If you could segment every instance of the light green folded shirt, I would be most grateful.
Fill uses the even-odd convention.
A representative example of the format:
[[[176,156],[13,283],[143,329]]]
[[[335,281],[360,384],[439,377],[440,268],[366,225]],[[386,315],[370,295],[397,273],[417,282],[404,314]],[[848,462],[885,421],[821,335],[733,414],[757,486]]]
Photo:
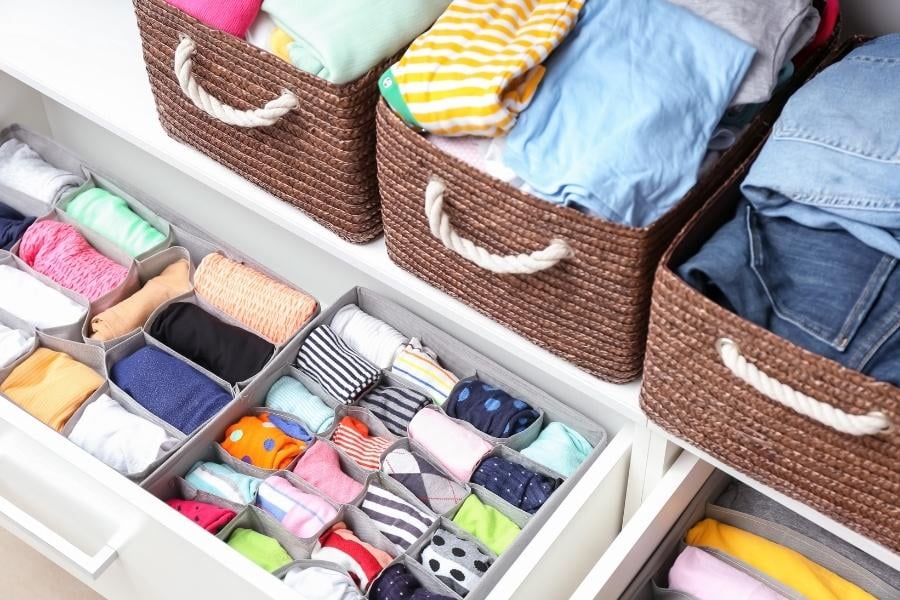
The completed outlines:
[[[541,432],[532,444],[520,451],[523,455],[540,464],[566,477],[570,477],[579,467],[590,454],[592,450],[590,443],[579,433],[567,426],[559,422],[550,422]]]
[[[347,83],[360,77],[377,65],[400,51],[431,26],[447,7],[451,0],[326,0],[264,0],[262,10],[270,15],[277,25],[295,40],[288,48],[293,66],[336,84]]]
[[[277,540],[252,530],[243,528],[236,528],[229,537],[227,543],[233,548],[256,564],[270,572],[274,572],[283,566],[292,562],[293,558],[288,554]]]
[[[453,522],[474,536],[498,556],[510,546],[519,534],[521,530],[514,522],[494,508],[483,504],[476,495],[470,494],[462,504],[454,517]]]
[[[86,190],[74,197],[65,208],[65,212],[80,224],[86,226],[112,242],[133,257],[137,256],[155,248],[165,242],[167,237],[134,212],[122,198],[113,194],[102,188],[94,187]]]

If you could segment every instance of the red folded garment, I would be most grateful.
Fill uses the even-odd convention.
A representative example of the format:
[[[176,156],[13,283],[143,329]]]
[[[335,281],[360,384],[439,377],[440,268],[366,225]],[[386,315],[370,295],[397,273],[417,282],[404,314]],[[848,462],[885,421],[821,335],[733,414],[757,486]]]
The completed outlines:
[[[171,499],[166,501],[167,504],[211,533],[216,534],[237,515],[234,511],[211,504],[197,501],[177,499]]]

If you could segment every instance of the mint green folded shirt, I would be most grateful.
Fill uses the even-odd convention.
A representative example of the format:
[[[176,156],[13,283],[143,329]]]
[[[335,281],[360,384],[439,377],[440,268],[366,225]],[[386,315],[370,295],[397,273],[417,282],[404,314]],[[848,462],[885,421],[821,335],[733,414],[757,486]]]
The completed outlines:
[[[285,565],[291,563],[293,559],[276,539],[270,537],[249,529],[241,528],[236,528],[228,539],[227,544],[252,561],[269,572],[273,572]]]
[[[449,5],[451,0],[264,0],[262,10],[270,15],[278,26],[295,40],[287,49],[295,67],[339,85],[355,80],[383,61],[395,55],[431,26]]]
[[[125,200],[101,188],[95,187],[83,191],[71,200],[65,208],[65,212],[80,224],[86,226],[117,245],[131,256],[135,257],[159,246],[166,240],[166,236],[130,209]]]

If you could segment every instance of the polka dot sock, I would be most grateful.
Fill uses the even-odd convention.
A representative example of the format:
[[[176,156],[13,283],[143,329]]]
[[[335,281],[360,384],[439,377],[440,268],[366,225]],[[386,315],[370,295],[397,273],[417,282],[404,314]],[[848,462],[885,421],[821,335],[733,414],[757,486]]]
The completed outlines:
[[[438,529],[432,536],[429,544],[422,549],[421,560],[422,564],[437,577],[455,591],[463,596],[471,591],[491,565],[493,559],[478,548],[474,542],[460,537],[445,529]]]

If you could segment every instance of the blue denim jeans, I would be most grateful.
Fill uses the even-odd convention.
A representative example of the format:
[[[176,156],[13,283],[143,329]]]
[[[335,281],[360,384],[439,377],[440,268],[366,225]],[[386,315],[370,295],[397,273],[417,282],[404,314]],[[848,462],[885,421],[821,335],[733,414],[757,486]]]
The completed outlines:
[[[785,107],[770,137],[742,185],[744,196],[764,215],[785,217],[809,227],[821,229],[842,229],[876,250],[900,259],[900,94],[900,34],[890,34],[856,48],[841,61],[829,67],[795,93]]]
[[[701,293],[748,320],[802,347],[877,379],[900,386],[900,268],[897,258],[874,249],[842,229],[817,230],[801,225],[789,218],[768,216],[757,211],[746,200],[742,200],[734,217],[716,232],[697,254],[678,268],[678,274]]]

